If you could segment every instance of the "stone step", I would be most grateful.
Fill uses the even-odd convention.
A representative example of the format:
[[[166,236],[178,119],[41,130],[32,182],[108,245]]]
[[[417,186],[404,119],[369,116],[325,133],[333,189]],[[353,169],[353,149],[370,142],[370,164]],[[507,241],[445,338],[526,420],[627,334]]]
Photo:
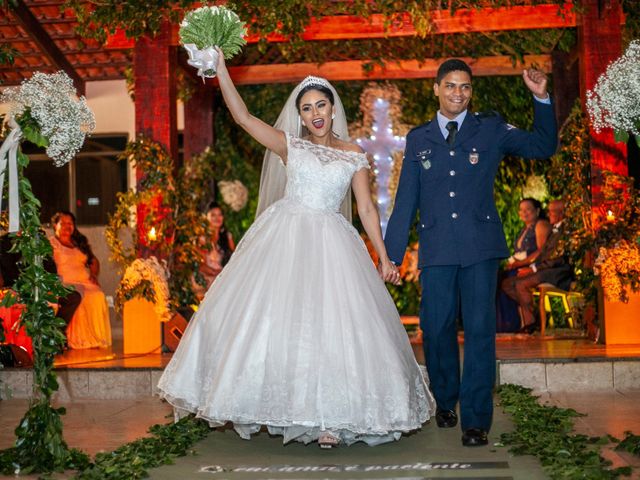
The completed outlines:
[[[497,364],[497,384],[511,383],[528,387],[541,392],[553,392],[589,390],[630,390],[640,389],[640,358],[608,358],[569,359],[537,359],[499,360]],[[163,370],[160,366],[156,368],[70,368],[57,370],[60,387],[54,398],[60,401],[83,399],[132,399],[148,397],[156,394],[156,386]],[[33,373],[31,369],[23,368],[0,368],[0,398],[31,398],[33,384]]]

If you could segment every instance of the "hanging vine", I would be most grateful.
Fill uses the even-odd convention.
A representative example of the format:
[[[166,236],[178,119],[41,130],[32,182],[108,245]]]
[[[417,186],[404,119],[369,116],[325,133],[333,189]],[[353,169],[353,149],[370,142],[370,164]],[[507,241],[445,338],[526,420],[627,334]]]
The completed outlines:
[[[47,153],[59,165],[64,164],[80,149],[87,133],[95,127],[93,115],[82,98],[77,100],[71,79],[63,72],[50,75],[38,73],[20,87],[8,89],[3,93],[1,101],[11,103],[9,118],[11,131],[3,143],[0,165],[4,169],[4,159],[8,158],[9,188],[9,228],[15,251],[20,255],[20,274],[13,287],[13,291],[3,297],[2,306],[9,306],[19,302],[25,305],[18,326],[24,326],[33,343],[33,396],[28,410],[16,429],[16,440],[13,447],[0,452],[0,471],[10,474],[60,471],[79,468],[88,463],[88,456],[74,449],[69,449],[63,438],[61,417],[66,409],[51,407],[51,397],[58,388],[57,376],[53,370],[54,356],[61,351],[65,341],[65,321],[55,316],[52,306],[69,291],[62,285],[57,275],[48,272],[44,269],[43,260],[52,255],[52,249],[42,229],[39,218],[40,202],[33,194],[30,183],[24,174],[30,159],[21,151],[20,144],[24,139],[47,149]],[[16,184],[17,202],[12,203],[12,168],[16,168]],[[16,163],[14,167],[12,158],[15,153]],[[19,215],[15,215],[15,209],[19,209]]]

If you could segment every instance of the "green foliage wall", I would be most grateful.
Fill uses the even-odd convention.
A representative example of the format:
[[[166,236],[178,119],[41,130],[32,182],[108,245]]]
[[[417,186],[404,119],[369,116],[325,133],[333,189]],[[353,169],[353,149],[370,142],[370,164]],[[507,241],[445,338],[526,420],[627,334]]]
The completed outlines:
[[[215,102],[217,106],[216,121],[215,170],[217,174],[216,180],[227,179],[240,179],[250,190],[250,205],[237,214],[226,212],[229,225],[236,240],[250,226],[257,202],[257,193],[261,165],[264,149],[240,128],[235,125],[219,96]],[[525,129],[531,128],[533,118],[532,105],[533,99],[520,77],[484,77],[474,79],[473,110],[498,110],[508,122]],[[534,162],[508,156],[503,162],[498,174],[496,185],[496,199],[499,211],[504,221],[507,238],[512,240],[521,226],[517,214],[517,205],[521,196],[519,188],[523,186],[528,176],[534,173],[543,174],[548,166],[548,162]],[[392,82],[402,91],[402,122],[412,126],[418,125],[431,119],[437,110],[437,99],[433,93],[433,80],[404,80]],[[240,92],[252,113],[268,123],[274,123],[294,84],[272,84],[240,87]],[[368,82],[333,82],[344,104],[348,120],[352,123],[361,119],[360,104],[360,95]]]
[[[252,223],[257,202],[260,173],[264,149],[233,122],[220,96],[216,100],[216,142],[214,152],[214,169],[216,181],[240,179],[249,189],[249,205],[239,212],[232,212],[228,207],[225,211],[226,223],[237,242]],[[533,117],[533,98],[519,77],[486,77],[474,79],[473,110],[498,110],[508,122],[525,129],[531,128]],[[531,161],[507,156],[503,161],[498,173],[495,192],[497,206],[503,221],[508,242],[512,243],[521,226],[517,213],[522,187],[531,174],[544,174],[549,164],[545,161]],[[402,94],[402,122],[415,127],[433,118],[438,107],[437,99],[433,93],[433,80],[402,80],[390,82],[398,86]],[[274,123],[294,84],[272,84],[239,87],[239,91],[252,113],[270,124]],[[334,82],[345,108],[350,124],[361,120],[360,95],[368,82]],[[409,286],[399,291],[395,288],[392,293],[402,314],[418,314],[417,290],[415,286]],[[360,228],[357,217],[354,221],[356,227]]]

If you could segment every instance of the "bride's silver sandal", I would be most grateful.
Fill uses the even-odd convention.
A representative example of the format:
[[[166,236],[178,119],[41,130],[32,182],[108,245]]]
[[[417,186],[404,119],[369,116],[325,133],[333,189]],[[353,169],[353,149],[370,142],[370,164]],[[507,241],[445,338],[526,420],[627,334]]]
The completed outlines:
[[[319,436],[318,441],[320,448],[326,449],[330,449],[339,445],[340,439],[331,433],[326,431],[322,431]]]

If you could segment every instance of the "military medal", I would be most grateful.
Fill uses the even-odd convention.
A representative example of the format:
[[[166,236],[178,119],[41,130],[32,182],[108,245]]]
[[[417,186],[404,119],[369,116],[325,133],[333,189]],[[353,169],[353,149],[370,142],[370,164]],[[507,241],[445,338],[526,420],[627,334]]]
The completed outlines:
[[[429,159],[424,159],[426,160],[422,160],[422,162],[421,162],[424,168],[428,170],[429,169],[431,168],[431,163]]]
[[[469,154],[469,160],[470,164],[475,165],[479,162],[479,153],[475,152],[473,152]]]

